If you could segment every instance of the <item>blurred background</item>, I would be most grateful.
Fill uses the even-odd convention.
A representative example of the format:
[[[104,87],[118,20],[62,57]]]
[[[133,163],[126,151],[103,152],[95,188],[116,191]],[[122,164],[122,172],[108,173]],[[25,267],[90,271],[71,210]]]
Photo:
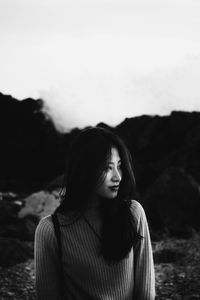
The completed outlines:
[[[137,198],[145,208],[151,232],[156,271],[157,299],[200,299],[200,233],[200,84],[200,3],[196,0],[162,0],[106,1],[34,0],[0,0],[0,32],[1,36],[0,59],[0,205],[0,281],[2,288],[0,294],[1,299],[35,299],[34,280],[33,242],[35,229],[41,217],[52,213],[59,204],[59,192],[63,182],[64,166],[70,143],[80,130],[91,125],[96,125],[111,129],[121,136],[130,150],[133,159],[137,188]]]

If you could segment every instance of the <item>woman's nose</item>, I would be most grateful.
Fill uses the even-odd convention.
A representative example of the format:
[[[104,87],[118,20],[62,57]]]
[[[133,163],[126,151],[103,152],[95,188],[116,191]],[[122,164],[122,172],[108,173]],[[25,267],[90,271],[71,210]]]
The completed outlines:
[[[122,176],[120,171],[116,169],[117,170],[113,170],[113,173],[112,180],[118,182],[119,181],[120,183]]]

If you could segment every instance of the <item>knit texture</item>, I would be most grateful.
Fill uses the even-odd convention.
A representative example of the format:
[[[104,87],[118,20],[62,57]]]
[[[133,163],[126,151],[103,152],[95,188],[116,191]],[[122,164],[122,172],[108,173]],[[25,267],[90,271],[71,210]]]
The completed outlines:
[[[155,297],[155,281],[154,268],[151,243],[148,226],[143,208],[137,201],[132,200],[131,211],[136,222],[138,233],[145,238],[140,239],[135,248],[131,250],[128,256],[121,261],[115,264],[108,264],[99,253],[100,245],[101,220],[98,212],[87,212],[86,217],[94,231],[83,218],[77,218],[73,214],[66,216],[59,214],[59,220],[61,232],[61,239],[63,256],[62,257],[62,262],[64,273],[64,289],[67,300],[153,300]],[[51,216],[47,216],[40,221],[36,230],[35,237],[35,257],[36,279],[36,291],[38,300],[58,300],[63,299],[61,293],[62,289],[61,282],[61,276],[60,259],[58,256],[58,247]]]

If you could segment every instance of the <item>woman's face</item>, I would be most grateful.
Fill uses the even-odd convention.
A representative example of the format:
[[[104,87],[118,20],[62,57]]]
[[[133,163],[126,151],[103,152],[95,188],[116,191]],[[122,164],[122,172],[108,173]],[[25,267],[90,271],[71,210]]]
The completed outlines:
[[[111,155],[107,163],[105,172],[105,176],[104,180],[97,188],[97,189],[96,193],[98,197],[100,197],[112,199],[116,197],[118,193],[119,188],[122,177],[121,163],[121,159],[119,155],[119,153],[117,149],[113,147],[111,151]]]

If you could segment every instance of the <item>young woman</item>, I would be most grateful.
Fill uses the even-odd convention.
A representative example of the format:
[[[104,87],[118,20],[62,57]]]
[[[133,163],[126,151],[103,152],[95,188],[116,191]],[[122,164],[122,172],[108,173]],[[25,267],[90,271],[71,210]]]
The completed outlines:
[[[66,170],[65,191],[61,204],[55,213],[58,218],[61,234],[61,245],[57,242],[51,215],[41,219],[36,231],[35,240],[36,283],[37,299],[42,300],[58,299],[79,300],[153,300],[155,296],[155,278],[151,244],[148,226],[143,208],[134,198],[135,188],[135,183],[130,155],[125,145],[120,138],[110,131],[97,127],[93,127],[82,131],[72,144]],[[59,247],[62,247],[62,256],[59,255],[60,251]]]

